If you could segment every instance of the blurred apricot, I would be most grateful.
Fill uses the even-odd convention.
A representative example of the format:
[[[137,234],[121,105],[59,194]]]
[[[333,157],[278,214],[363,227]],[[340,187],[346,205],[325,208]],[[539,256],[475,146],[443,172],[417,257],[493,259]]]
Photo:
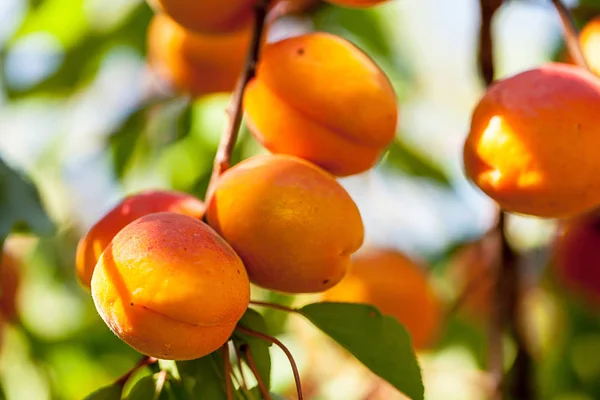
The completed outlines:
[[[113,332],[125,342],[141,353],[158,358],[180,360],[199,358],[217,349],[226,342],[249,304],[250,288],[247,274],[241,261],[233,249],[206,224],[192,217],[175,213],[166,212],[147,215],[131,223],[118,233],[100,257],[92,278],[91,289],[93,300],[100,315]]]
[[[251,38],[251,25],[236,32],[215,36],[188,31],[165,15],[156,15],[150,23],[148,31],[148,63],[161,77],[167,81],[178,91],[196,96],[214,93],[232,91],[243,68]]]
[[[15,319],[17,315],[17,297],[20,286],[21,279],[20,266],[17,260],[5,250],[2,253],[2,264],[0,267],[0,319],[5,319],[9,321]]]
[[[285,39],[265,46],[257,69],[257,73],[246,89],[244,103],[250,129],[254,136],[271,152],[292,155],[303,158],[338,176],[347,176],[365,171],[372,167],[395,137],[398,113],[395,93],[388,79],[380,68],[360,49],[345,39],[328,33],[317,32]]]
[[[246,26],[252,22],[253,18],[253,8],[257,0],[147,0],[151,7],[159,12],[163,12],[179,24],[189,30],[201,33],[218,34],[228,34]]]
[[[541,67],[527,71],[497,82],[490,87],[478,104],[473,114],[470,132],[464,146],[464,160],[466,175],[483,191],[507,211],[541,217],[568,217],[587,211],[600,203],[600,158],[597,153],[600,146],[600,125],[597,120],[600,107],[600,80],[592,74],[580,68],[565,64],[551,63]]]
[[[128,196],[119,203],[98,221],[78,243],[76,254],[76,267],[78,278],[84,286],[89,287],[94,269],[101,254],[116,234],[124,227],[138,218],[148,214],[164,211],[174,212],[191,216],[200,219],[204,216],[205,208],[204,203],[191,195],[174,191],[162,190],[151,190]]]
[[[555,246],[553,254],[553,268],[559,283],[595,308],[600,304],[600,213],[596,211],[571,220],[564,224]]]
[[[407,330],[411,336],[415,349],[423,349],[433,344],[439,333],[443,316],[442,304],[428,283],[426,274],[422,266],[402,253],[394,250],[370,248],[353,257],[351,268],[345,278],[336,286],[324,293],[322,300],[336,302],[367,303],[375,306],[384,314],[395,317]]]
[[[350,262],[350,257],[362,244],[364,232],[362,220],[357,206],[342,186],[331,175],[312,164],[296,157],[284,155],[269,155],[250,158],[238,164],[224,173],[207,205],[207,222],[227,240],[240,256],[246,266],[251,282],[268,289],[291,293],[307,293],[324,291],[339,282],[344,275]]]
[[[590,68],[595,74],[600,75],[600,17],[596,17],[588,22],[580,32],[579,36],[579,40],[582,51]]]

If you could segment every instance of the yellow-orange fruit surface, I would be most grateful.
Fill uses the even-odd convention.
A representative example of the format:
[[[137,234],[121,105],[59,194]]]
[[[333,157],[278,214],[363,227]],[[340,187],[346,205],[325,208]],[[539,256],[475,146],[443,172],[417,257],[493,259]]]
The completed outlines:
[[[217,34],[225,34],[233,32],[251,23],[253,15],[253,6],[257,0],[148,0],[148,3],[155,9],[163,12],[169,16],[179,24],[189,30],[202,33]]]
[[[564,64],[552,63],[541,67],[521,73],[493,84],[481,99],[474,112],[470,131],[464,146],[464,159],[466,174],[478,187],[507,211],[541,217],[568,217],[587,211],[600,203],[600,158],[597,153],[600,146],[600,125],[598,119],[600,108],[600,82],[596,76],[580,68]]]
[[[196,96],[214,93],[232,91],[243,68],[251,38],[251,26],[235,32],[216,36],[190,32],[165,15],[156,15],[151,22],[148,31],[148,61],[150,66],[164,79],[169,82],[178,91]]]
[[[590,69],[596,74],[600,76],[600,17],[596,17],[587,23],[581,31],[579,36],[579,40],[582,51]]]
[[[557,282],[596,309],[600,303],[600,214],[596,211],[571,220],[564,225],[556,243],[553,254],[553,267],[557,278]]]
[[[395,93],[388,79],[380,68],[361,50],[345,39],[328,33],[317,32],[289,38],[267,45],[263,49],[256,76],[248,85],[245,92],[244,103],[250,129],[254,136],[271,152],[293,155],[309,160],[337,176],[346,176],[366,171],[374,165],[395,136],[398,112]]]
[[[84,286],[89,287],[94,269],[101,254],[116,234],[124,227],[138,218],[148,214],[165,211],[174,212],[191,216],[200,219],[204,216],[205,208],[204,203],[191,195],[174,191],[164,190],[151,190],[129,196],[124,199],[96,223],[83,238],[79,241],[76,254],[76,266],[78,278]]]
[[[442,314],[442,304],[428,282],[424,271],[422,267],[402,253],[386,249],[369,249],[355,256],[350,270],[344,279],[336,286],[326,292],[323,297],[324,301],[359,303],[371,304],[376,307],[384,314],[395,317],[400,323],[404,325],[411,336],[415,349],[424,349],[434,343],[441,328]]]
[[[249,304],[250,288],[247,274],[241,261],[231,247],[206,224],[189,216],[169,212],[151,214],[134,221],[118,233],[100,257],[92,278],[91,289],[93,300],[100,315],[114,333],[133,348],[144,354],[163,359],[182,360],[199,358],[217,349],[226,342]]]
[[[344,275],[350,262],[350,257],[362,244],[364,233],[363,223],[358,208],[344,188],[328,173],[310,163],[295,157],[284,155],[268,155],[247,159],[224,173],[207,205],[207,219],[209,224],[227,240],[241,257],[252,282],[265,288],[287,293],[307,293],[324,291],[339,282]]]
[[[21,277],[19,269],[20,267],[16,259],[5,250],[2,253],[2,264],[0,267],[0,285],[1,289],[0,296],[0,319],[13,320],[17,315],[17,295],[20,287]]]

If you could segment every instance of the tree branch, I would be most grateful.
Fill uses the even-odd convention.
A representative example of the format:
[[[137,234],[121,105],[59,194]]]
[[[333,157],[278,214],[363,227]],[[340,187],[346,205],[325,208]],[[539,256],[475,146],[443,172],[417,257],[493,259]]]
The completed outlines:
[[[213,169],[207,191],[206,198],[206,202],[208,202],[213,193],[218,180],[223,173],[230,167],[231,161],[231,156],[236,143],[243,115],[243,97],[245,88],[247,84],[255,75],[256,65],[258,61],[262,38],[265,30],[265,20],[270,0],[259,0],[255,6],[255,16],[254,27],[245,65],[234,90],[229,104],[227,109],[228,121],[224,132],[221,137],[216,155],[214,161]]]
[[[563,4],[561,0],[551,0],[559,15],[562,23],[566,45],[573,60],[580,66],[590,71],[590,69],[580,45],[578,31],[571,13],[567,7]]]

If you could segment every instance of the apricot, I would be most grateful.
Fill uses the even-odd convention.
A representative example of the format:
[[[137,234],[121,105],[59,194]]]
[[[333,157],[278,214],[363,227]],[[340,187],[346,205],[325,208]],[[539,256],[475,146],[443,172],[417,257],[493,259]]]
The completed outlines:
[[[351,268],[343,280],[337,285],[324,293],[323,300],[334,302],[365,303],[375,306],[384,314],[392,316],[405,326],[412,339],[415,349],[424,349],[433,344],[440,330],[443,317],[442,304],[428,282],[426,275],[422,266],[404,254],[390,249],[370,248],[356,255],[353,259]]]
[[[553,250],[553,269],[559,283],[569,291],[575,294],[589,304],[596,307],[600,304],[600,251],[600,213],[596,211],[573,219],[565,223],[562,228],[560,234]]]
[[[189,30],[202,33],[217,34],[230,33],[245,27],[252,22],[253,16],[253,7],[257,0],[147,0],[152,8],[167,15],[179,24]]]
[[[256,76],[247,87],[243,98],[249,127],[253,135],[271,152],[291,155],[303,158],[338,176],[347,176],[365,171],[372,167],[395,137],[398,113],[395,93],[387,77],[374,61],[353,44],[343,38],[327,33],[317,32],[289,38],[267,45],[263,49]]]
[[[207,204],[207,221],[238,253],[246,266],[251,282],[268,289],[290,293],[310,293],[324,291],[339,282],[344,275],[350,262],[350,257],[362,244],[364,233],[363,223],[357,206],[342,186],[328,173],[308,162],[292,156],[282,155],[266,155],[247,159],[228,170],[223,174]]]
[[[231,247],[206,224],[190,216],[168,212],[162,212],[144,216],[129,224],[117,234],[102,254],[94,271],[91,284],[92,297],[99,314],[114,333],[126,343],[141,353],[161,359],[182,360],[199,358],[217,349],[227,341],[248,306],[250,293],[248,276],[240,259]]]
[[[527,71],[497,82],[491,86],[477,105],[472,117],[471,129],[464,146],[464,160],[466,176],[478,187],[507,211],[541,217],[568,217],[587,211],[600,203],[600,158],[597,153],[600,146],[600,126],[597,121],[600,108],[600,81],[592,74],[580,68],[565,64],[551,63],[541,67]]]
[[[582,51],[590,68],[596,75],[600,75],[600,17],[596,17],[588,22],[581,31],[579,35],[579,40]]]
[[[89,287],[94,269],[101,254],[116,234],[124,227],[138,218],[148,214],[164,211],[175,212],[191,216],[200,219],[204,216],[205,207],[203,202],[193,196],[175,191],[161,190],[151,190],[128,196],[119,203],[98,221],[78,243],[76,254],[76,269],[79,280],[85,287]]]
[[[17,297],[21,281],[20,268],[19,264],[15,258],[5,250],[2,253],[2,264],[0,267],[0,286],[1,290],[0,295],[0,320],[5,319],[9,321],[15,319],[17,315]]]
[[[148,31],[148,62],[151,68],[155,70],[158,75],[167,81],[178,91],[196,96],[214,93],[232,91],[243,68],[251,38],[251,26],[236,32],[215,36],[190,32],[165,15],[156,15],[150,23]]]

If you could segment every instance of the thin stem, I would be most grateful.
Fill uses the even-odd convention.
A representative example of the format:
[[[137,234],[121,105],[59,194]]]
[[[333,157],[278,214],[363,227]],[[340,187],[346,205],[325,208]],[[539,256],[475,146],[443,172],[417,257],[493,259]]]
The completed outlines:
[[[156,379],[155,394],[154,399],[158,399],[159,398],[162,391],[166,382],[167,376],[167,372],[166,370],[162,370],[159,374],[157,380]]]
[[[480,0],[480,10],[481,20],[479,36],[478,61],[480,72],[486,85],[490,85],[494,78],[494,63],[493,50],[492,27],[493,16],[502,4],[502,0]]]
[[[211,197],[220,176],[230,167],[231,161],[231,156],[235,146],[240,128],[243,114],[243,97],[245,88],[248,82],[255,76],[256,66],[259,56],[261,42],[265,28],[265,20],[270,0],[260,0],[255,6],[255,17],[253,33],[244,68],[238,80],[227,109],[228,121],[224,132],[221,137],[217,152],[214,161],[213,169],[206,196],[207,203]]]
[[[251,300],[250,303],[252,305],[267,307],[269,308],[278,310],[291,313],[298,313],[298,310],[293,308],[278,304],[269,302]]]
[[[303,400],[303,397],[299,372],[297,366],[291,353],[287,347],[283,343],[277,339],[271,336],[238,325],[235,329],[247,335],[262,339],[269,342],[274,344],[280,348],[284,352],[288,359],[292,368],[296,386],[298,398],[298,400]]]
[[[245,376],[243,369],[242,359],[242,355],[239,348],[236,346],[234,346],[236,356],[236,360],[240,376],[240,385],[244,388],[248,389],[248,385]]]
[[[271,400],[270,393],[261,377],[253,357],[250,346],[244,345],[243,348],[246,361],[249,367],[252,371],[257,381],[259,389],[264,399],[265,400]]]
[[[561,0],[551,0],[560,17],[562,23],[565,40],[568,50],[571,56],[576,63],[583,68],[590,70],[589,66],[580,45],[578,32],[573,16],[568,8],[563,4]]]
[[[223,352],[224,370],[224,375],[226,391],[227,400],[234,400],[233,393],[233,387],[231,377],[232,370],[231,366],[229,348],[229,342],[226,342],[222,347]]]
[[[141,360],[136,363],[133,368],[128,371],[116,380],[115,383],[117,385],[124,386],[130,377],[136,372],[140,369],[144,367],[158,362],[158,359],[148,356],[144,356]]]

